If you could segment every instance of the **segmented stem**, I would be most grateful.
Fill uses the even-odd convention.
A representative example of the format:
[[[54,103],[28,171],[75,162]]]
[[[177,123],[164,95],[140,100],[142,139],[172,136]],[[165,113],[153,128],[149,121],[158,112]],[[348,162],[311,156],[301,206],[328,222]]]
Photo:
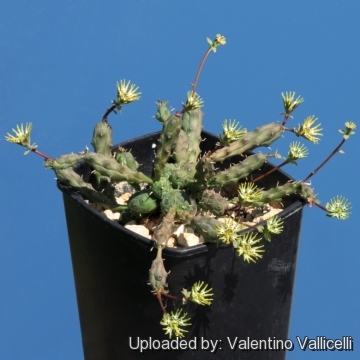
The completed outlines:
[[[259,176],[253,180],[250,181],[254,183],[260,180],[274,172],[282,167],[288,163],[288,162],[286,159],[284,162],[268,171],[268,172]]]

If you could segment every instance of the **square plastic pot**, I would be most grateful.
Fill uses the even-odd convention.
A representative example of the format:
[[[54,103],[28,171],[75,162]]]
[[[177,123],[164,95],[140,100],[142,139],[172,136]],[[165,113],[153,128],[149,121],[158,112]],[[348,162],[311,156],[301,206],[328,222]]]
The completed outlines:
[[[239,346],[248,346],[251,340],[264,340],[274,349],[274,340],[286,341],[288,334],[298,245],[303,204],[296,199],[290,198],[284,200],[285,209],[279,215],[284,221],[284,232],[272,237],[271,243],[263,240],[265,247],[264,257],[255,263],[248,264],[236,256],[232,247],[204,244],[188,248],[166,248],[163,252],[165,268],[170,272],[168,279],[170,293],[178,296],[183,288],[190,288],[195,281],[204,280],[214,289],[214,301],[210,308],[189,304],[184,308],[192,318],[192,324],[186,337],[186,344],[197,349],[159,350],[153,349],[140,351],[140,344],[158,347],[161,341],[169,339],[164,334],[160,323],[162,311],[148,284],[148,271],[156,253],[152,250],[153,242],[128,230],[88,205],[82,197],[62,183],[57,184],[63,194],[83,343],[85,360],[144,359],[285,359],[285,350],[273,351],[241,350]],[[119,144],[130,150],[141,165],[140,170],[151,177],[153,153],[151,146],[158,138],[160,133],[154,133]],[[280,171],[276,171],[259,185],[260,187],[286,183],[292,178]],[[203,152],[212,149],[218,139],[213,135],[203,131],[202,137],[205,141],[201,143]],[[209,340],[220,341],[216,352],[211,352],[211,347],[206,349]],[[89,168],[83,164],[76,169],[85,177],[89,175]],[[176,304],[171,300],[164,300],[168,310],[172,310]],[[266,163],[261,172],[269,170],[272,166]]]

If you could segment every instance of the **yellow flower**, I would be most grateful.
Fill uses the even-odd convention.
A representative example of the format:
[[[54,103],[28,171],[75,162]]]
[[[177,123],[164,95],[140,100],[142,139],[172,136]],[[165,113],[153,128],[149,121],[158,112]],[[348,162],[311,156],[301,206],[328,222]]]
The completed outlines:
[[[139,88],[137,87],[129,81],[126,84],[126,80],[122,80],[116,84],[117,88],[117,99],[118,97],[117,105],[119,106],[122,104],[126,104],[139,100],[141,92],[136,92]]]
[[[316,116],[308,116],[304,121],[302,125],[299,125],[298,129],[294,129],[294,133],[298,136],[304,137],[315,144],[317,144],[319,140],[318,136],[322,136],[321,131],[323,129],[319,128],[322,124],[317,124],[317,125],[312,127],[312,126],[315,122],[318,119],[314,117]]]
[[[213,51],[214,52],[216,52],[216,48],[220,45],[225,45],[226,43],[226,38],[223,36],[219,34],[217,34],[214,41],[209,38],[207,38],[207,42],[210,44],[209,49]]]
[[[219,138],[221,145],[226,146],[227,146],[232,142],[239,139],[247,133],[247,130],[242,128],[239,124],[239,123],[234,120],[229,120],[229,124],[227,120],[225,120],[222,125],[223,131],[223,136],[219,136]]]
[[[187,330],[180,328],[182,327],[191,325],[191,323],[189,323],[190,319],[187,313],[182,314],[181,316],[182,310],[183,309],[178,309],[175,313],[173,312],[164,314],[162,319],[160,322],[161,325],[165,326],[163,329],[166,335],[169,335],[169,339],[170,338],[174,335],[180,338],[184,337],[186,332],[188,332]]]
[[[268,219],[266,224],[267,230],[271,233],[275,234],[279,234],[283,231],[283,227],[284,221],[276,215]]]
[[[307,157],[308,153],[308,149],[302,144],[299,142],[292,142],[290,145],[290,147],[288,155],[288,161],[292,162],[292,163],[296,164],[295,160],[301,159]]]
[[[30,142],[30,137],[32,129],[32,123],[26,123],[25,128],[25,130],[23,124],[19,125],[17,125],[17,129],[12,129],[16,136],[14,136],[8,133],[8,135],[4,137],[7,141],[13,143],[29,148],[29,149],[36,148],[35,144],[31,145]]]
[[[184,108],[185,111],[189,111],[194,110],[203,106],[204,106],[204,102],[197,93],[192,93],[190,90],[187,94],[187,100],[185,104],[183,104]]]
[[[230,218],[226,218],[224,223],[222,223],[216,227],[216,232],[218,236],[219,239],[226,244],[230,244],[231,243],[239,237],[238,233],[245,228],[241,225],[232,219]]]
[[[350,130],[354,130],[356,128],[356,124],[353,122],[345,122],[345,124],[346,128]]]
[[[200,305],[211,305],[212,301],[213,293],[212,294],[213,289],[207,286],[209,285],[203,282],[204,281],[199,281],[192,286],[191,291],[187,291],[185,288],[182,292],[184,295],[183,303],[186,304],[188,300],[189,300],[196,303]]]
[[[285,93],[281,93],[283,99],[283,103],[286,115],[290,115],[300,104],[304,102],[304,99],[299,96],[295,99],[295,92],[287,92],[284,94]]]
[[[344,220],[348,218],[350,214],[349,210],[351,210],[350,202],[345,198],[341,196],[336,196],[335,198],[331,199],[331,201],[325,206],[328,211],[328,212],[327,216],[332,217],[334,217],[341,220]]]
[[[240,204],[245,206],[250,205],[254,202],[260,201],[262,197],[262,193],[254,183],[249,183],[245,182],[245,183],[240,184],[238,188],[238,196],[239,202]]]
[[[353,122],[345,122],[345,130],[339,130],[340,133],[344,135],[344,139],[346,140],[350,137],[349,136],[354,134],[356,133],[352,130],[356,129],[356,124]]]
[[[257,238],[257,234],[252,232],[239,236],[239,240],[234,243],[234,247],[236,248],[237,254],[239,257],[243,256],[244,260],[248,262],[253,261],[251,262],[256,262],[256,260],[263,257],[263,254],[260,254],[266,251],[261,248],[265,247],[263,245],[259,246],[252,246],[258,243],[258,242],[262,240]]]
[[[215,40],[216,43],[220,45],[225,45],[226,43],[226,38],[220,34],[217,34]]]

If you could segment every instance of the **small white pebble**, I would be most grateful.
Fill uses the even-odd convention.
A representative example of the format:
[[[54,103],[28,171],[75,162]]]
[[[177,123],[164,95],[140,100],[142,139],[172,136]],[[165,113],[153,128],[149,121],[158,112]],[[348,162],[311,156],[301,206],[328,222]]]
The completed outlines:
[[[141,225],[125,225],[125,229],[126,228],[136,233],[149,239],[151,238],[149,231],[145,226]]]
[[[176,225],[173,227],[173,231],[172,234],[176,237],[177,237],[182,233],[184,232],[185,227],[182,223],[181,225]]]
[[[190,233],[183,233],[178,237],[177,241],[180,246],[186,247],[193,246],[197,245],[201,243],[201,241],[200,237],[194,234]]]

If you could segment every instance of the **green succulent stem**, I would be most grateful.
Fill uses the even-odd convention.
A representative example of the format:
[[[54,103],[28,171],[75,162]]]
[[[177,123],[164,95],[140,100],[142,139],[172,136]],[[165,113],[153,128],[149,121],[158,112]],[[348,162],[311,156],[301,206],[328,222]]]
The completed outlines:
[[[341,141],[319,166],[301,181],[289,179],[259,188],[255,183],[278,170],[287,164],[297,165],[297,160],[305,158],[308,153],[307,147],[297,141],[292,142],[286,159],[278,154],[252,153],[255,148],[268,147],[282,136],[285,129],[315,144],[319,142],[322,130],[314,115],[309,116],[296,128],[287,128],[286,125],[293,112],[305,100],[293,91],[281,93],[285,112],[281,113],[280,120],[262,125],[249,132],[241,127],[235,120],[225,120],[222,126],[222,134],[212,150],[207,148],[211,146],[212,140],[201,150],[203,111],[204,101],[196,91],[201,72],[211,51],[215,52],[218,46],[226,44],[226,38],[218,33],[214,40],[207,38],[210,47],[204,52],[181,110],[174,113],[166,101],[158,100],[155,117],[162,125],[162,130],[156,144],[152,144],[152,150],[145,148],[141,151],[150,155],[152,167],[146,164],[146,169],[152,171],[152,178],[139,171],[140,165],[130,151],[119,146],[116,150],[112,145],[112,129],[107,119],[110,114],[122,111],[122,106],[141,99],[138,87],[127,80],[121,80],[116,84],[117,95],[94,128],[91,144],[94,148],[93,152],[70,153],[53,159],[37,149],[37,144],[30,141],[32,123],[17,125],[12,134],[8,133],[5,137],[6,141],[25,147],[26,151],[24,155],[33,152],[46,160],[44,165],[54,171],[58,181],[71,188],[92,206],[96,205],[98,211],[109,209],[116,214],[116,221],[125,226],[131,219],[151,230],[156,252],[148,273],[148,284],[151,288],[151,293],[157,298],[163,314],[160,324],[167,336],[184,337],[189,331],[184,328],[191,325],[189,314],[181,309],[170,311],[166,308],[165,300],[180,301],[185,305],[190,301],[199,305],[210,305],[213,301],[213,289],[203,281],[196,281],[190,290],[184,289],[176,296],[169,293],[167,279],[170,272],[166,271],[161,251],[168,246],[169,239],[176,240],[176,234],[185,233],[198,237],[201,242],[233,246],[237,256],[247,263],[254,263],[264,256],[265,246],[260,244],[263,239],[270,241],[272,234],[280,234],[284,228],[284,220],[276,215],[269,218],[264,225],[244,221],[243,217],[249,207],[261,212],[265,204],[277,204],[297,198],[310,206],[315,205],[326,212],[328,217],[344,220],[351,214],[351,203],[341,195],[337,195],[324,206],[319,204],[314,191],[307,182],[338,152],[342,153],[341,147],[354,132],[356,124],[351,121],[345,122],[345,130],[338,130],[343,136]],[[73,168],[83,162],[87,164],[87,171],[92,176],[83,178]],[[272,157],[278,158],[281,163],[267,171],[263,165]]]
[[[181,300],[181,298],[168,294],[166,290],[163,289],[163,286],[158,286],[156,290],[152,292],[156,295],[163,313],[167,313],[167,312],[164,305],[162,300],[162,296],[164,296],[173,300]],[[162,251],[165,246],[161,245],[157,245],[157,253],[156,258],[153,263],[163,264],[162,253]],[[164,269],[161,271],[165,271]],[[150,271],[151,273],[151,268]]]
[[[284,162],[274,167],[266,173],[259,176],[253,180],[250,181],[254,183],[264,178],[277,170],[278,170],[282,167],[289,163],[288,159],[287,161],[286,159]]]
[[[218,162],[222,162],[228,158],[237,155],[241,155],[248,151],[252,150],[259,147],[268,147],[281,136],[284,129],[280,124],[272,122],[273,123],[266,124],[257,128],[253,131],[248,133],[239,139],[235,141],[230,143],[230,145],[218,149],[209,156],[208,157],[211,161]]]
[[[152,291],[155,295],[162,292],[166,292],[165,287],[167,287],[167,285],[166,281],[168,273],[166,271],[164,267],[162,256],[162,250],[165,246],[159,245],[157,247],[157,253],[156,257],[153,261],[149,270],[149,280],[148,284],[152,287]]]

